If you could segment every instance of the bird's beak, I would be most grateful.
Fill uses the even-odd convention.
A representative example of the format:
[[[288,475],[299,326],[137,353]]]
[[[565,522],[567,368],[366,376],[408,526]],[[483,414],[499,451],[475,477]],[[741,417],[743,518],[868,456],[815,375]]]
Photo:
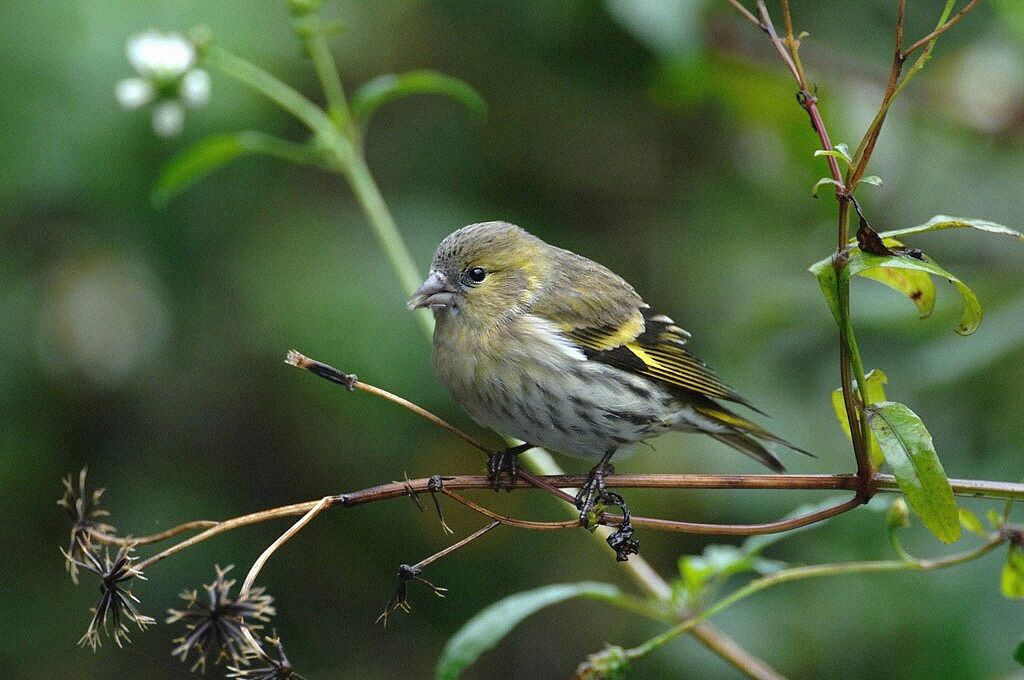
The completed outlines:
[[[433,309],[444,308],[453,306],[457,290],[451,286],[443,273],[434,270],[408,301],[407,305],[410,310],[421,308],[429,308]]]

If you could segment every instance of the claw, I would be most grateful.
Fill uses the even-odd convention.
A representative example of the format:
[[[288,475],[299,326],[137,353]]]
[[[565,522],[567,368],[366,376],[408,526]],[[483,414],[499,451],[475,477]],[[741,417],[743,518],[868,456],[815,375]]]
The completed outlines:
[[[487,467],[488,473],[488,479],[494,491],[500,491],[502,487],[501,482],[502,473],[508,473],[508,482],[505,488],[510,492],[518,477],[518,456],[533,446],[529,444],[523,444],[518,446],[503,449],[488,455]]]
[[[597,504],[618,507],[622,510],[623,520],[615,532],[608,536],[606,540],[616,553],[616,561],[627,561],[630,555],[639,553],[639,542],[633,538],[635,531],[630,521],[631,515],[624,498],[619,494],[607,490],[604,479],[605,475],[613,474],[614,470],[610,464],[605,463],[595,467],[591,472],[590,477],[576,496],[575,503],[580,512],[580,525],[589,529],[591,517]]]

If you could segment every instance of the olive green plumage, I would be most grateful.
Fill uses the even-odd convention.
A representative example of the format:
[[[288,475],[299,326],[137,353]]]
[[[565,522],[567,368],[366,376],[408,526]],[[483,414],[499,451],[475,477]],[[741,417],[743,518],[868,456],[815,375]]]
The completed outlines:
[[[409,307],[431,307],[436,319],[433,357],[436,373],[474,420],[499,432],[565,454],[594,459],[670,430],[703,432],[779,471],[783,469],[777,457],[762,444],[762,440],[801,450],[718,403],[719,399],[751,406],[686,349],[689,334],[664,315],[653,311],[627,282],[603,266],[577,254],[550,245],[514,225],[503,222],[487,222],[466,226],[443,239],[434,256],[428,279],[410,301]]]

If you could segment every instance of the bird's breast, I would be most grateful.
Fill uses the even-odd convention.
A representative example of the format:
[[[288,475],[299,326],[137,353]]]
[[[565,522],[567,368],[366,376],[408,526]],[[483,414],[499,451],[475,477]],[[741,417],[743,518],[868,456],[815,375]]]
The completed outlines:
[[[526,316],[506,325],[481,333],[449,323],[440,323],[435,330],[433,361],[438,375],[462,406],[478,423],[510,436],[563,453],[584,458],[599,458],[607,451],[653,436],[667,428],[669,395],[650,382],[614,368],[588,360],[580,350],[566,341],[551,323]]]

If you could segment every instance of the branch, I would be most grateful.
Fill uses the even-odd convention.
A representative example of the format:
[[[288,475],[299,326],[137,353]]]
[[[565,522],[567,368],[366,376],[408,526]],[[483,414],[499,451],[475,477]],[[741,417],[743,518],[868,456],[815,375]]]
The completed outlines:
[[[961,20],[979,4],[980,0],[972,0],[948,21],[942,24],[930,33],[914,43],[903,53],[905,58],[923,46],[936,39],[955,25]]]

